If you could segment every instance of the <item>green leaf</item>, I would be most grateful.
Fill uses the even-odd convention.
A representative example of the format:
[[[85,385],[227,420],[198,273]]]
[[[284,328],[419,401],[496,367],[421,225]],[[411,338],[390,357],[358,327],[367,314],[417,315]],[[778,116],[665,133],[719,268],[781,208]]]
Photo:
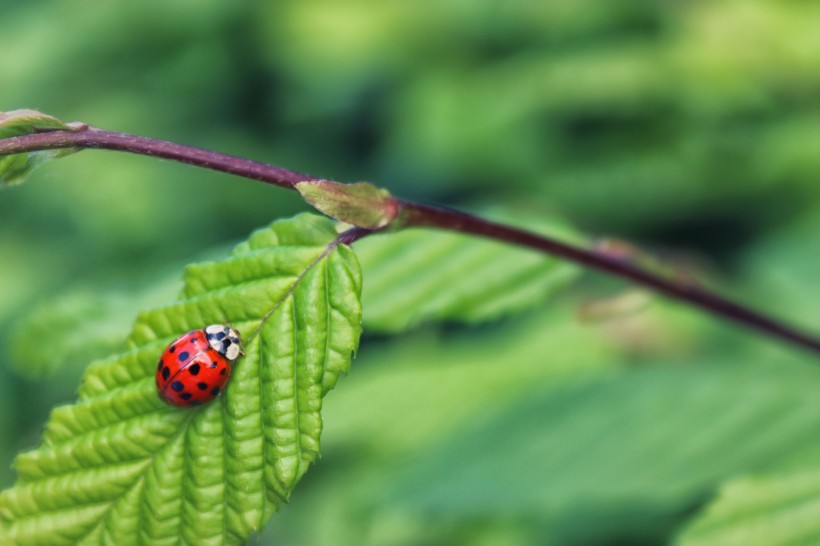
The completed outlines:
[[[368,448],[384,454],[385,458],[400,457],[443,440],[493,409],[515,402],[535,385],[550,385],[566,377],[601,373],[615,366],[617,359],[610,344],[596,331],[568,319],[572,311],[563,305],[558,311],[543,313],[481,332],[466,330],[457,336],[424,331],[399,337],[376,352],[373,348],[363,357],[370,365],[332,399],[334,427],[328,438],[338,443],[371,444]],[[534,355],[550,355],[550,358],[535,360]],[[370,403],[363,407],[359,401],[366,397]]]
[[[74,126],[66,124],[51,116],[32,110],[16,110],[5,112],[0,112],[0,139],[23,135],[45,130],[72,130]],[[22,182],[31,170],[35,167],[50,159],[67,155],[74,152],[74,150],[65,149],[61,150],[48,150],[4,156],[0,156],[0,188]]]
[[[430,229],[412,229],[395,233],[371,236],[357,243],[357,254],[367,277],[363,294],[364,318],[368,331],[396,333],[430,320],[443,320],[475,324],[541,305],[579,275],[579,268],[567,262],[536,252],[472,236]],[[579,242],[583,240],[575,231],[556,221],[533,220],[527,223],[525,218],[524,225],[529,230],[566,241]],[[513,223],[523,224],[519,216]]]
[[[550,536],[562,543],[593,543],[611,537],[666,536],[688,510],[727,478],[739,473],[779,467],[792,461],[799,452],[817,454],[820,444],[814,433],[820,426],[820,404],[817,399],[820,377],[814,368],[774,364],[765,366],[752,363],[728,366],[712,360],[696,366],[628,369],[556,389],[546,384],[520,396],[517,403],[505,406],[451,436],[432,451],[405,464],[370,505],[358,506],[362,513],[375,514],[382,508],[430,523],[430,514],[438,514],[442,521],[467,523],[501,514],[526,514],[539,520]]]
[[[19,318],[9,337],[10,366],[20,375],[33,379],[45,378],[59,373],[58,378],[73,378],[72,383],[76,382],[83,367],[89,362],[120,350],[133,325],[133,318],[141,306],[166,302],[172,299],[179,290],[178,278],[173,282],[156,282],[141,290],[134,289],[130,292],[107,290],[94,290],[85,285],[55,296],[50,296],[47,301],[34,307]]]
[[[683,533],[675,543],[680,546],[772,546],[804,544],[816,544],[820,539],[820,472],[815,465],[814,469],[768,476],[750,477],[731,481],[723,487],[717,499]]]
[[[758,294],[759,304],[770,312],[777,312],[791,321],[801,321],[805,330],[818,331],[817,309],[820,304],[820,290],[817,290],[817,273],[820,269],[820,239],[817,235],[820,224],[820,208],[815,208],[804,214],[793,216],[784,227],[766,234],[765,238],[747,251],[745,265],[750,272],[750,276],[756,283],[750,292]]]
[[[175,305],[141,314],[128,341],[129,351],[92,364],[85,375],[77,403],[53,410],[40,447],[17,458],[18,484],[0,494],[0,543],[27,544],[240,544],[264,524],[318,455],[322,398],[348,369],[360,332],[360,273],[355,256],[348,247],[331,244],[337,236],[332,221],[304,214],[255,233],[224,261],[193,265],[187,269],[182,297]],[[250,341],[222,398],[195,411],[170,408],[159,401],[153,379],[158,357],[169,342],[185,331],[228,320],[248,336],[269,312],[258,337]]]
[[[55,117],[33,110],[27,109],[21,109],[5,112],[0,112],[0,138],[4,138],[32,133],[39,130],[70,130],[72,126],[64,123]]]
[[[71,368],[79,367],[96,358],[100,358],[122,348],[122,339],[128,334],[131,324],[125,322],[124,317],[116,314],[118,301],[95,293],[69,295],[37,307],[15,326],[10,337],[10,349],[12,367],[21,375],[35,379],[49,376],[67,365]]]
[[[474,544],[463,540],[434,540],[428,516],[412,527],[418,534],[404,537],[406,518],[395,518],[394,504],[373,503],[393,487],[394,477],[402,474],[405,467],[425,458],[459,431],[474,428],[510,405],[514,405],[532,389],[561,384],[579,377],[606,373],[618,363],[611,343],[599,328],[592,328],[567,319],[573,308],[566,301],[489,328],[449,331],[423,329],[370,346],[357,359],[357,372],[325,404],[327,430],[323,436],[323,461],[333,463],[322,467],[322,478],[299,492],[298,501],[289,506],[287,517],[273,518],[260,543],[275,544],[284,537],[286,543],[335,546],[341,544],[371,545],[396,544]],[[438,472],[425,477],[425,485],[440,479]],[[540,542],[520,541],[511,544]]]

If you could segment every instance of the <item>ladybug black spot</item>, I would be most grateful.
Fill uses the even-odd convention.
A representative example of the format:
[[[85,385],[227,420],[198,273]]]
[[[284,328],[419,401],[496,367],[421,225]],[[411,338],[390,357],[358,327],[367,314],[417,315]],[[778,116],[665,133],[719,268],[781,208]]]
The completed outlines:
[[[164,380],[166,380],[168,379],[170,375],[170,371],[168,367],[166,366],[162,368],[161,374]]]
[[[220,371],[220,375],[224,375],[223,376],[226,374],[227,368],[222,368]]]
[[[211,391],[211,395],[215,397],[220,393],[220,389],[217,385],[217,387],[214,387]]]
[[[172,390],[176,391],[177,392],[181,392],[184,388],[184,384],[180,381],[174,381],[171,385]]]
[[[174,353],[176,349],[177,348],[173,345],[172,344],[169,348],[169,352],[172,353]]]
[[[208,387],[207,383],[203,382],[198,382],[197,387],[199,389],[205,391]]]
[[[179,394],[180,398],[184,400],[188,400],[191,399],[192,395],[192,394],[187,392],[183,392]]]
[[[188,368],[189,373],[194,376],[198,375],[200,371],[200,366],[197,362]]]
[[[189,355],[190,354],[186,351],[184,351],[180,353],[178,357],[179,359],[179,361],[184,361],[188,359]]]
[[[209,368],[216,368],[218,364],[216,361],[212,361],[210,364]]]

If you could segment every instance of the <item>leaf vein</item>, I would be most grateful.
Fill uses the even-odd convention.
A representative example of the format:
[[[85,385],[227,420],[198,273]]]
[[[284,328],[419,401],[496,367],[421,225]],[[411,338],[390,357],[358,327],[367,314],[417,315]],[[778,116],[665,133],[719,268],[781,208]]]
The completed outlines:
[[[132,485],[121,495],[120,499],[112,503],[106,511],[100,516],[100,520],[98,524],[92,527],[90,531],[80,536],[77,541],[82,540],[88,537],[99,527],[107,524],[108,519],[116,506],[124,499],[127,498],[128,493],[145,481],[146,473],[147,473],[158,455],[168,449],[176,437],[187,430],[187,426],[194,414],[193,413],[180,423],[176,431],[169,437],[169,441],[161,448],[154,453],[150,458],[144,470],[140,472]],[[185,474],[183,472],[183,480]]]

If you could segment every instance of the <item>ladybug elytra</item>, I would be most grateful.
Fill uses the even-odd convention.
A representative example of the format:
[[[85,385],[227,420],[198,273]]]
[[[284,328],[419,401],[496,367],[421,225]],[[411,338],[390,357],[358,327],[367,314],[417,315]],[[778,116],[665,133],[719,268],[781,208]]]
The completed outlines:
[[[156,382],[160,397],[166,402],[176,407],[194,407],[210,402],[221,393],[230,378],[233,365],[238,358],[243,355],[242,342],[238,331],[226,324],[215,324],[186,333],[170,344],[163,353],[157,365]]]

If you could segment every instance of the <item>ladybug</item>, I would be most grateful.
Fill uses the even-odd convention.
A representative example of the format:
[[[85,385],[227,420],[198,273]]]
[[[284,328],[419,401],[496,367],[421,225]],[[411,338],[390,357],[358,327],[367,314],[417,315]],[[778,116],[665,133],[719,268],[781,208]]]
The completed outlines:
[[[238,331],[226,324],[215,324],[186,333],[170,344],[163,353],[157,365],[156,382],[160,398],[171,405],[179,407],[194,407],[210,402],[221,393],[231,376],[232,366],[239,357],[243,355],[242,342]]]

